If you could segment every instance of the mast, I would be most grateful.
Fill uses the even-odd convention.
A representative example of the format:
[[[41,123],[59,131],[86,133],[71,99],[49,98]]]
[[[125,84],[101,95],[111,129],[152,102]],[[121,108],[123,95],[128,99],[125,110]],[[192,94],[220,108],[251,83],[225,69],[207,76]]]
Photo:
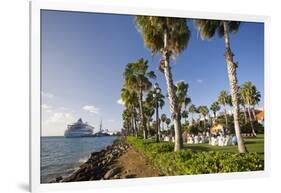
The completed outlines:
[[[102,132],[102,120],[101,118],[100,125],[100,132]]]

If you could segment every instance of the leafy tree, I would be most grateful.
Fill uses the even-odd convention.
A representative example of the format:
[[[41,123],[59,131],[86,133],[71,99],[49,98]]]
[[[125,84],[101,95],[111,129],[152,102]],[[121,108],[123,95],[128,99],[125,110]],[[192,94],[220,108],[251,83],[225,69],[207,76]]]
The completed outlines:
[[[238,93],[238,85],[236,67],[237,69],[238,63],[233,61],[233,57],[234,55],[231,50],[230,45],[230,33],[236,33],[239,29],[240,25],[239,21],[214,20],[197,19],[196,18],[195,23],[202,39],[209,39],[213,38],[217,34],[224,38],[225,48],[226,48],[225,53],[225,58],[227,66],[227,71],[229,82],[231,97],[233,108],[232,106],[233,111],[234,123],[235,131],[238,143],[238,149],[241,154],[247,152],[241,133],[239,122],[239,116]]]
[[[187,123],[188,113],[189,112],[185,110],[182,112],[182,116],[185,120],[185,125]]]
[[[214,117],[216,120],[217,114],[216,114],[220,109],[220,105],[218,101],[216,101],[212,103],[210,108],[213,112]]]
[[[253,120],[255,117],[253,119],[252,115],[252,114],[255,115],[255,111],[253,107],[256,103],[257,104],[260,99],[260,92],[258,91],[257,90],[255,85],[251,82],[245,82],[241,87],[241,98],[243,102],[247,107],[248,114],[253,134],[256,135],[256,133],[253,124]],[[251,112],[252,108],[254,110]]]
[[[164,105],[165,104],[164,99],[165,98],[163,94],[161,94],[161,88],[159,93],[157,93],[156,89],[152,89],[148,92],[146,101],[149,103],[150,103],[151,107],[154,107],[155,110],[156,122],[154,122],[159,124],[155,124],[156,130],[156,141],[159,142],[160,135],[159,122],[160,124],[159,117],[159,108],[162,108]]]
[[[166,122],[167,117],[166,114],[162,114],[161,116],[161,120],[163,125],[162,130],[164,130],[164,125]]]
[[[126,108],[124,112],[123,120],[126,122],[127,122],[126,125],[132,127],[130,128],[137,137],[138,134],[138,130],[136,122],[137,117],[136,108],[138,108],[138,99],[137,94],[135,91],[131,90],[131,91],[125,87],[121,89],[121,99],[124,104]],[[128,123],[129,122],[131,123]]]
[[[195,105],[193,104],[191,105],[190,106],[188,110],[191,114],[192,115],[192,119],[191,123],[193,124],[194,120],[194,115],[197,111],[197,109]]]
[[[153,71],[148,71],[148,61],[142,58],[136,61],[137,62],[127,64],[124,74],[125,83],[125,87],[137,93],[139,102],[139,107],[141,122],[141,128],[143,131],[143,135],[144,139],[147,139],[147,128],[145,122],[143,107],[143,96],[144,92],[146,92],[151,88],[152,84],[149,79],[153,79],[157,78]]]
[[[177,151],[181,149],[183,145],[182,134],[182,130],[181,126],[179,108],[175,92],[172,73],[170,63],[170,57],[176,58],[187,46],[190,35],[190,32],[187,26],[186,19],[182,18],[163,17],[145,16],[136,16],[136,24],[138,29],[142,35],[144,40],[144,44],[148,47],[153,54],[160,53],[162,56],[159,69],[164,73],[166,81],[171,114],[174,123],[175,135],[175,145],[174,150]]]
[[[209,111],[207,106],[199,106],[198,109],[198,111],[201,115],[203,119],[204,125],[204,129],[206,129],[206,116],[208,115]]]
[[[220,92],[218,99],[219,104],[221,104],[224,108],[224,112],[225,120],[226,128],[228,128],[228,122],[227,113],[226,106],[228,103],[227,104],[228,99],[228,95],[229,96],[227,92],[228,91],[224,91],[224,90]]]
[[[171,119],[169,118],[167,118],[165,122],[167,127],[168,129],[171,122]]]

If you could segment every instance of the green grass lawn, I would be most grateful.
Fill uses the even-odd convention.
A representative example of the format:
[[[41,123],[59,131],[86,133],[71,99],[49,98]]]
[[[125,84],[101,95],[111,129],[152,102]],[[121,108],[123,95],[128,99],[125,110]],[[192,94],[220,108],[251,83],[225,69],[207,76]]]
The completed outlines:
[[[224,147],[218,146],[212,146],[208,144],[184,144],[184,148],[189,149],[190,149],[195,152],[206,151],[213,151],[232,152],[238,152],[237,144],[236,146],[222,146]],[[264,135],[261,135],[261,134],[254,138],[244,138],[245,140],[246,147],[249,152],[257,152],[261,157],[261,159],[264,159]]]

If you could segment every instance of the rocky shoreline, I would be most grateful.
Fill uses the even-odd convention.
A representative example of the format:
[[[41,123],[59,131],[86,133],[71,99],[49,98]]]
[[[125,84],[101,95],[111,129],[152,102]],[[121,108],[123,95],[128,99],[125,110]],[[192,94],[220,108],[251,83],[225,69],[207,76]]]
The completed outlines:
[[[121,178],[120,171],[121,173],[121,168],[117,166],[117,162],[119,157],[125,153],[126,153],[130,146],[128,143],[126,143],[125,139],[120,137],[121,138],[119,138],[113,142],[113,144],[109,146],[105,149],[101,151],[97,152],[93,152],[88,160],[80,166],[78,170],[77,170],[69,176],[63,178],[62,176],[58,177],[53,181],[50,183],[67,182],[85,181],[98,180],[119,179]]]

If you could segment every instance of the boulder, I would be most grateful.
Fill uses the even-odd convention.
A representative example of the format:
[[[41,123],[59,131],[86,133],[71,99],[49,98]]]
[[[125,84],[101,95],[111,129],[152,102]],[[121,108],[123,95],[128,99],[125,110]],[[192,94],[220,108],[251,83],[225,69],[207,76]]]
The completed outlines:
[[[121,171],[121,168],[117,167],[115,167],[106,172],[105,176],[104,174],[104,179],[109,179],[116,175],[117,174]]]

